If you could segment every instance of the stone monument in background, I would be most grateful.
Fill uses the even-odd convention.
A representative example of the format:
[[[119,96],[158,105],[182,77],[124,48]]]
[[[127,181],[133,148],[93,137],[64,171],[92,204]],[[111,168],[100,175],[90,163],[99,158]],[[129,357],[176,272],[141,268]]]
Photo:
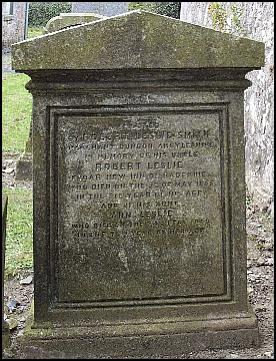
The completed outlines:
[[[60,15],[53,18],[48,21],[45,28],[44,29],[44,34],[50,33],[56,31],[57,31],[70,27],[85,24],[83,23],[88,23],[93,21],[105,19],[106,17],[98,14],[88,13],[61,13]]]
[[[28,139],[26,143],[24,152],[21,154],[16,163],[15,176],[16,181],[31,181],[32,179],[32,120],[30,123],[30,127]]]
[[[28,354],[35,348],[53,351],[60,357],[80,358],[113,357],[181,356],[194,350],[257,346],[259,342],[257,320],[247,300],[246,259],[244,133],[244,90],[251,85],[244,75],[264,65],[264,48],[263,43],[222,33],[163,16],[141,11],[133,11],[122,15],[70,28],[14,45],[12,51],[12,64],[14,69],[32,77],[28,87],[33,96],[34,283],[34,311],[23,340]]]
[[[128,11],[128,2],[72,2],[72,12],[75,13],[87,13],[91,12],[97,14],[108,16],[112,16],[122,14]]]

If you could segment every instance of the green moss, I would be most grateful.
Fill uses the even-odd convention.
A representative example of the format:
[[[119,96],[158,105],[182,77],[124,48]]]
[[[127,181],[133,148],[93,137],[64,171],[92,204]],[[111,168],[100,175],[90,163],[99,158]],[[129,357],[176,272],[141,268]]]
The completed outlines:
[[[92,69],[137,68],[193,68],[226,67],[258,68],[264,65],[264,43],[237,37],[170,18],[146,12],[135,11],[118,16],[53,33],[25,42],[13,45],[13,67],[19,70],[30,69]]]

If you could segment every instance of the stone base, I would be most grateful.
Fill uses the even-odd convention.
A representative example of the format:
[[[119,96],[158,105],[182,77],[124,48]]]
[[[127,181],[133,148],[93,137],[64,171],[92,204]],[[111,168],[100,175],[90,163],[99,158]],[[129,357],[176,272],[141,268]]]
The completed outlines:
[[[251,313],[246,317],[238,317],[213,320],[201,320],[181,322],[164,322],[158,323],[146,322],[139,324],[117,324],[85,327],[34,328],[29,326],[22,338],[21,348],[27,358],[74,358],[129,358],[160,357],[165,356],[180,357],[190,352],[215,349],[259,347],[259,338],[257,322],[255,315]]]
[[[18,181],[32,181],[32,156],[33,155],[24,153],[19,159],[16,164],[16,166],[15,179]]]

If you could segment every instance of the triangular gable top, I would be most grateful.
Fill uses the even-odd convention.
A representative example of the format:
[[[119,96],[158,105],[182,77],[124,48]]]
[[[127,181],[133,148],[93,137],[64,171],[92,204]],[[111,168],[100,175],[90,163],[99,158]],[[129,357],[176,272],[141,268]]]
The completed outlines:
[[[12,46],[12,68],[19,71],[29,70],[80,69],[160,69],[207,68],[248,68],[257,69],[264,65],[264,43],[234,36],[165,16],[143,11],[133,11],[127,13],[69,28],[17,43]]]

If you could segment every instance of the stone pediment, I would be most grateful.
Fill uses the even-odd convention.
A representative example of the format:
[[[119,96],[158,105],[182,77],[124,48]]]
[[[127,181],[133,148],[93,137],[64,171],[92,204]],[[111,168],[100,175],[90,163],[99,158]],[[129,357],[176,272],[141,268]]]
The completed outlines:
[[[170,69],[193,68],[248,68],[257,69],[264,65],[264,43],[245,38],[241,38],[168,17],[143,11],[133,11],[124,14],[72,27],[17,43],[12,46],[12,66],[15,70],[22,71],[26,70],[59,69],[159,69],[165,68]]]

